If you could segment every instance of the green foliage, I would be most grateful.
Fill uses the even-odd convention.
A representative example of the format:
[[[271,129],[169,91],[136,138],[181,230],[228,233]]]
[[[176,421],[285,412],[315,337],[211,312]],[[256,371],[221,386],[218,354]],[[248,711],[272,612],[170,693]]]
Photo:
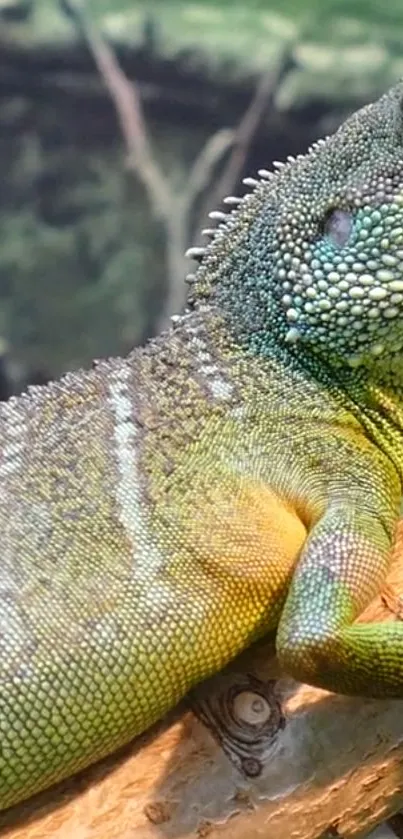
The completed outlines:
[[[0,213],[0,334],[8,339],[15,354],[31,368],[45,370],[54,376],[66,369],[89,363],[92,358],[126,351],[141,340],[148,330],[155,305],[151,303],[162,275],[162,247],[146,209],[144,197],[135,185],[129,185],[120,153],[99,155],[62,149],[48,156],[36,154],[37,137],[18,141],[7,171],[5,157],[1,158],[2,178],[5,185]]]
[[[403,23],[403,4],[398,0],[382,4],[375,0],[234,0],[143,0],[88,0],[89,11],[105,32],[117,42],[138,46],[144,43],[147,22],[153,21],[155,47],[160,55],[174,57],[186,50],[188,67],[203,65],[210,73],[226,75],[242,83],[246,73],[264,70],[273,65],[283,44],[291,39],[302,49],[292,84],[284,93],[280,90],[278,103],[283,107],[291,107],[316,94],[337,101],[343,99],[354,108],[360,99],[375,95],[392,83],[403,73],[403,62],[401,56],[401,34]],[[46,40],[60,38],[73,39],[76,34],[70,20],[62,16],[55,0],[42,0],[38,7],[32,37]],[[317,62],[317,52],[328,53],[328,60]]]

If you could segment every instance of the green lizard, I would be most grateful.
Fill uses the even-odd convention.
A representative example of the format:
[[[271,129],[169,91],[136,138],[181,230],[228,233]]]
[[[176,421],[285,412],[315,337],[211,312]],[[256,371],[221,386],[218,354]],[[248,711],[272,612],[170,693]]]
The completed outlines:
[[[0,586],[0,809],[10,806],[105,755],[147,728],[198,682],[218,670],[255,639],[276,628],[279,660],[294,677],[343,693],[403,698],[403,624],[357,625],[354,621],[386,577],[399,511],[403,473],[403,81],[379,101],[353,115],[336,134],[271,174],[263,170],[251,193],[236,203],[201,256],[185,314],[176,318],[171,331],[125,358],[97,362],[91,371],[68,374],[60,382],[36,388],[0,407],[0,519],[2,538]]]

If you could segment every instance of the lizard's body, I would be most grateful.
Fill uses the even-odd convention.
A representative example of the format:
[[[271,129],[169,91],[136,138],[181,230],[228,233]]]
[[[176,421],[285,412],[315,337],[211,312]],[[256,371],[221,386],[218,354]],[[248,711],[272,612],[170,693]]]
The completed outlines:
[[[189,310],[170,332],[127,357],[98,363],[92,371],[75,373],[0,407],[0,529],[3,537],[0,570],[0,810],[111,752],[164,714],[192,685],[216,671],[253,640],[280,625],[277,642],[280,659],[297,677],[344,692],[403,696],[403,625],[351,625],[379,587],[387,570],[403,482],[403,198],[403,142],[399,106],[403,84],[371,110],[358,113],[335,137],[254,190],[217,234],[199,269]]]

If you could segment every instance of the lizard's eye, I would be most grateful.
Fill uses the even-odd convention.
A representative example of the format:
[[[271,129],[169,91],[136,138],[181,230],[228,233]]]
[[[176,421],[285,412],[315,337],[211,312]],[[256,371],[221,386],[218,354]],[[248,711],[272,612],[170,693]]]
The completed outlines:
[[[323,231],[324,235],[337,247],[344,247],[347,243],[350,236],[353,224],[353,219],[351,213],[338,209],[334,209],[329,213],[324,222]]]

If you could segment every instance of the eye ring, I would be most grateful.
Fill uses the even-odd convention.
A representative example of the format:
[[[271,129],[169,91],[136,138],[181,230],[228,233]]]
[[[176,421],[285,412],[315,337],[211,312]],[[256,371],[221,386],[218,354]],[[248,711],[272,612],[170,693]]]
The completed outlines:
[[[350,237],[353,226],[353,216],[351,211],[334,207],[329,210],[323,220],[321,232],[336,248],[343,248],[347,244]]]

